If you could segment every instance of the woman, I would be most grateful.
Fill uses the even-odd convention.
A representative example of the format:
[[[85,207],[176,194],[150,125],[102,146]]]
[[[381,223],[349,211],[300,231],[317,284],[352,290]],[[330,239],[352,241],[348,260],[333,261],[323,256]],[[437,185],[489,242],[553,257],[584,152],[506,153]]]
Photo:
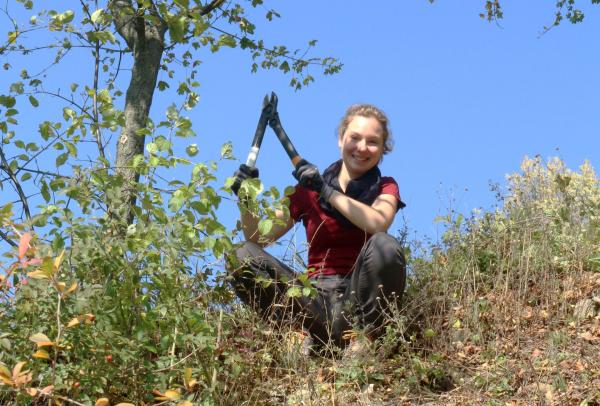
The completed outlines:
[[[347,331],[357,324],[373,339],[380,335],[391,306],[397,304],[401,298],[405,283],[405,261],[401,247],[397,240],[386,233],[399,209],[404,207],[394,178],[381,176],[378,166],[385,154],[391,151],[392,143],[386,115],[373,105],[360,104],[349,107],[337,130],[341,159],[333,163],[321,175],[318,168],[305,160],[301,160],[292,174],[299,182],[290,198],[290,215],[286,218],[282,211],[276,214],[286,224],[276,226],[259,240],[258,219],[240,202],[241,222],[246,242],[236,253],[237,261],[229,265],[236,293],[244,302],[253,306],[261,313],[281,321],[287,316],[300,317],[302,326],[319,343],[333,342],[342,348],[347,344]],[[264,251],[262,247],[280,238],[299,221],[303,221],[307,236],[309,277],[318,293],[314,298],[301,297],[294,299],[291,308],[280,305],[290,284],[299,284],[292,269]],[[240,181],[258,177],[258,170],[242,164],[235,175]],[[279,119],[276,115],[270,122],[271,126],[278,124]]]

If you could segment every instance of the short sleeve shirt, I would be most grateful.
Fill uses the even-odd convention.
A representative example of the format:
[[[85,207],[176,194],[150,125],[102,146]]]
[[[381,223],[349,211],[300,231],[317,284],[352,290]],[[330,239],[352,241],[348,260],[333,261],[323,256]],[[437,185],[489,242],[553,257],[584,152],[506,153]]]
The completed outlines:
[[[305,227],[308,247],[308,259],[309,277],[320,275],[346,275],[352,272],[357,258],[363,246],[372,235],[351,224],[343,224],[333,217],[327,214],[320,206],[317,193],[297,184],[294,192],[290,197],[290,214],[295,222],[302,221]],[[394,196],[398,201],[399,206],[401,202],[398,185],[392,177],[382,177],[380,184],[380,194],[386,194]]]

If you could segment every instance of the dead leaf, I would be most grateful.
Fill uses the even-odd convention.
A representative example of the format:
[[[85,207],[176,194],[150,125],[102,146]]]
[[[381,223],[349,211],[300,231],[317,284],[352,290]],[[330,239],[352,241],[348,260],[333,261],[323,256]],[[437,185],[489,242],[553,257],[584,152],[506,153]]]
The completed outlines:
[[[75,326],[79,324],[80,324],[79,318],[77,317],[76,317],[69,321],[69,323],[67,325],[68,328]]]
[[[579,334],[579,337],[591,343],[592,343],[598,340],[598,338],[594,336],[588,331]]]
[[[109,406],[110,404],[108,398],[100,398],[95,402],[94,406]]]
[[[533,350],[531,358],[534,359],[540,356],[541,354],[541,350],[537,348]]]

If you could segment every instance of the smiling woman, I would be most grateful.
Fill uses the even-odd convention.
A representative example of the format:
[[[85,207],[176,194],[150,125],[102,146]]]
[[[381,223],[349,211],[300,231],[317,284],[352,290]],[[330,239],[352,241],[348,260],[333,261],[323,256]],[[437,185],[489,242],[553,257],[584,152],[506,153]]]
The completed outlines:
[[[375,338],[381,334],[391,307],[397,305],[402,296],[405,283],[405,259],[399,242],[386,233],[399,208],[404,207],[394,178],[382,176],[378,166],[384,154],[391,151],[392,143],[386,115],[375,106],[363,104],[351,106],[340,123],[338,143],[342,157],[328,167],[321,176],[317,167],[304,159],[297,163],[293,175],[299,182],[290,198],[289,217],[282,212],[276,214],[286,225],[274,228],[259,240],[258,219],[246,207],[246,202],[240,200],[241,221],[246,241],[230,262],[229,270],[238,296],[262,314],[280,320],[291,313],[298,326],[308,331],[318,345],[331,343],[344,348],[348,343],[348,331],[355,327],[363,329],[368,337]],[[299,220],[304,224],[309,245],[308,260],[308,275],[317,291],[316,297],[296,297],[291,307],[275,306],[283,301],[290,286],[301,285],[292,269],[264,251],[262,247],[280,238]],[[241,165],[236,177],[241,181],[251,177],[258,177],[258,169]]]

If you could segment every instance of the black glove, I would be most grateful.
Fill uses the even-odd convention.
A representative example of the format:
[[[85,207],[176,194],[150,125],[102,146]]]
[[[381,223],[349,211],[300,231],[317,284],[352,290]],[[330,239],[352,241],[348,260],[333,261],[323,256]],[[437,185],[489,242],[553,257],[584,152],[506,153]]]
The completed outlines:
[[[300,185],[316,192],[327,202],[335,190],[325,182],[318,169],[316,166],[303,159],[301,159],[297,164],[295,170],[291,173],[298,181]]]
[[[259,174],[259,170],[255,167],[251,167],[245,164],[241,164],[238,170],[234,175],[235,179],[232,185],[231,184],[231,189],[237,197],[240,188],[243,181],[252,178],[258,178]]]

